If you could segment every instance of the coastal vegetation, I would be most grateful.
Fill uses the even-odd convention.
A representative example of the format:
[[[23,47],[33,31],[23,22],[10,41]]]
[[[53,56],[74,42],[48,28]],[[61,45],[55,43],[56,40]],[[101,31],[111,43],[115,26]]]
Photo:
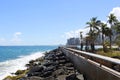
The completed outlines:
[[[87,27],[85,28],[89,28],[89,33],[88,31],[87,36],[83,36],[82,33],[84,32],[80,32],[80,46],[81,46],[80,50],[83,50],[83,44],[85,44],[85,50],[91,52],[102,55],[112,57],[119,58],[120,60],[120,49],[119,51],[120,47],[120,22],[114,14],[110,14],[107,18],[108,18],[107,22],[102,22],[102,21],[97,19],[97,17],[93,17],[89,20],[91,21],[86,22]],[[101,39],[101,43],[98,44],[103,46],[102,47],[101,49],[95,49],[96,41],[98,37],[100,41]],[[112,47],[114,46],[117,48]]]
[[[96,54],[98,54],[110,57],[116,58],[120,59],[120,51],[118,50],[113,49],[113,50],[105,52],[101,49],[97,49],[99,50],[96,50]]]
[[[87,24],[87,28],[89,28],[89,33],[88,31],[87,36],[84,37],[82,34],[82,32],[80,32],[80,34],[81,44],[83,44],[84,42],[85,46],[85,50],[88,51],[95,53],[97,53],[108,56],[113,57],[113,55],[116,56],[120,56],[119,54],[120,52],[119,50],[120,46],[120,23],[116,16],[114,14],[110,14],[107,18],[108,18],[107,22],[102,22],[102,21],[97,19],[97,17],[93,17],[85,24]],[[102,40],[102,43],[98,44],[101,45],[104,47],[100,50],[95,50],[95,42],[98,37],[102,39],[99,40]],[[116,50],[111,47],[113,46],[117,46],[118,48]],[[82,50],[83,45],[81,45],[81,50]],[[87,46],[90,46],[90,49],[88,49],[89,47]]]
[[[8,76],[3,80],[17,80],[25,76],[28,71],[29,70],[18,70],[15,72],[15,76]]]

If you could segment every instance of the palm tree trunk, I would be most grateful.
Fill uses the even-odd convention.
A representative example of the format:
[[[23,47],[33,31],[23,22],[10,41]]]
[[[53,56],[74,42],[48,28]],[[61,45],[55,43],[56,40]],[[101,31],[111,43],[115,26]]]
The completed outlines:
[[[95,47],[94,40],[92,40],[91,47],[91,51],[94,52],[95,51]]]
[[[104,35],[102,33],[102,40],[103,50],[105,53],[105,49],[104,40]]]
[[[112,36],[110,35],[109,39],[110,37],[110,50],[112,47],[111,48],[112,42]]]
[[[88,51],[88,40],[86,38],[86,44],[85,42],[86,47],[85,45],[85,51]]]
[[[110,51],[112,47],[111,48],[112,42],[112,35],[110,35]],[[110,26],[111,25],[110,31],[112,34],[112,26],[113,26],[111,22]]]
[[[83,43],[81,41],[81,52],[83,49]]]
[[[82,52],[83,48],[83,41],[82,32],[80,32],[80,40],[81,38],[80,42],[81,48],[80,48]]]

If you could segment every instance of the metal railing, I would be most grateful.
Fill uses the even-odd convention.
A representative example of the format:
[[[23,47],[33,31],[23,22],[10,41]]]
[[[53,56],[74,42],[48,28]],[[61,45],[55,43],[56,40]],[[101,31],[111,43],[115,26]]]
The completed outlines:
[[[118,59],[112,58],[105,56],[100,55],[88,52],[78,50],[70,48],[68,48],[62,47],[65,49],[75,53],[75,54],[85,57],[87,59],[89,59],[99,63],[101,67],[103,65],[104,65],[110,68],[114,69],[118,71],[120,71],[120,60]],[[117,69],[113,68],[116,66],[117,66]]]

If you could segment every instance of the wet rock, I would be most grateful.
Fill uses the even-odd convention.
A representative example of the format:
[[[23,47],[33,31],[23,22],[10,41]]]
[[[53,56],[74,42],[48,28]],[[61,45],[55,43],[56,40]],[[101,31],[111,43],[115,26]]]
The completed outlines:
[[[28,71],[27,76],[25,77],[20,78],[19,80],[83,80],[82,77],[82,75],[77,73],[78,74],[76,74],[74,66],[71,62],[59,49],[55,49],[55,50],[49,52],[48,54],[48,51],[45,55],[45,57],[39,58],[35,60],[31,60],[27,65],[28,69],[27,67]]]
[[[62,59],[64,60],[59,60],[59,64],[65,64],[66,62],[66,60]]]
[[[73,67],[73,64],[71,63],[66,63],[65,66],[68,67]]]
[[[57,80],[53,77],[51,76],[49,77],[42,79],[44,80]]]
[[[79,74],[75,77],[79,80],[84,80],[84,78],[82,74]]]
[[[76,74],[72,74],[68,76],[67,75],[66,80],[76,80]]]
[[[59,56],[63,56],[65,55],[61,52],[59,53],[57,53],[56,56],[61,57]]]
[[[50,62],[48,61],[43,64],[43,65],[47,67],[53,64],[53,62]]]
[[[67,67],[67,70],[75,70],[74,67]]]
[[[68,64],[70,61],[67,57],[66,57],[65,59]]]
[[[43,80],[43,78],[37,76],[33,76],[28,79],[29,80]]]
[[[32,68],[31,67],[30,72],[39,72],[43,70],[45,68],[42,66],[36,66]]]
[[[26,77],[23,77],[18,80],[30,80]]]
[[[64,56],[60,56],[59,58],[60,60],[64,59],[65,61],[66,57]]]
[[[45,67],[52,66],[57,66],[58,64],[58,62],[49,61],[45,61],[47,62],[43,63],[43,66],[47,66]]]
[[[57,78],[57,80],[66,80],[67,75],[59,75]]]
[[[46,68],[45,67],[44,72],[47,71],[53,71],[57,68],[54,66],[50,66]]]
[[[65,69],[59,69],[53,72],[53,76],[58,77],[56,76],[63,75],[65,73],[64,70]]]
[[[41,73],[41,77],[48,77],[52,75],[52,71],[47,71],[42,74]]]
[[[36,66],[32,68],[31,68],[27,74],[28,77],[32,76],[36,76],[40,75],[43,69],[44,69],[43,66]]]

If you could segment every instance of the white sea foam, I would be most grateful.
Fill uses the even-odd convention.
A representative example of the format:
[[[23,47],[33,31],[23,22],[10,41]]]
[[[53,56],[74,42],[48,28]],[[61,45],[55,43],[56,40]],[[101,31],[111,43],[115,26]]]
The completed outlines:
[[[0,80],[1,80],[7,76],[12,74],[10,73],[13,73],[19,69],[22,69],[20,70],[25,69],[26,69],[25,64],[26,64],[31,60],[33,60],[40,57],[44,56],[43,52],[37,52],[35,53],[34,53],[30,55],[25,56],[21,56],[18,58],[13,60],[9,60],[4,62],[0,62]]]

